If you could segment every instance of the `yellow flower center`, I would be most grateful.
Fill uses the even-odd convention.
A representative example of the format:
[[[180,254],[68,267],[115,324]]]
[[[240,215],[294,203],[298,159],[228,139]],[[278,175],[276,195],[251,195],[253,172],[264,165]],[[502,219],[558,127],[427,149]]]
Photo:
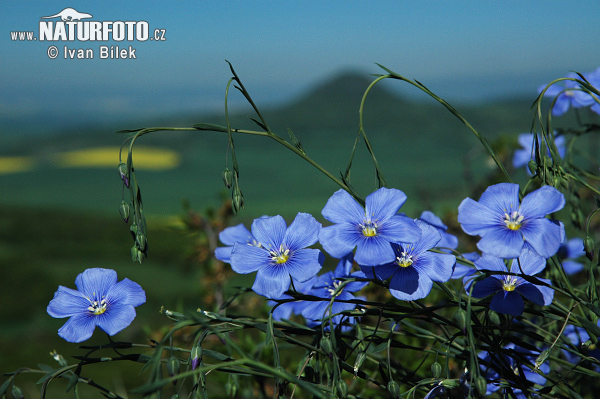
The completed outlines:
[[[104,313],[106,311],[107,307],[107,303],[105,299],[103,299],[99,302],[95,300],[91,300],[90,298],[87,298],[90,303],[91,306],[88,307],[88,309],[92,314],[96,315],[100,315]]]
[[[290,250],[288,249],[284,249],[283,245],[281,243],[279,250],[275,251],[270,251],[271,259],[277,264],[281,264],[287,262],[290,256]]]
[[[513,276],[505,276],[503,283],[503,287],[502,287],[505,291],[510,292],[515,290],[517,282],[517,278]]]
[[[376,223],[370,220],[364,220],[363,222],[360,226],[362,230],[363,235],[367,237],[373,237],[377,235],[377,229],[378,227]]]
[[[507,228],[511,230],[519,230],[521,226],[524,219],[524,215],[523,217],[518,211],[514,211],[510,213],[510,214],[506,212],[504,214],[504,220],[503,220]]]
[[[411,266],[413,263],[413,256],[406,251],[403,251],[396,259],[396,263],[401,267],[405,268]]]

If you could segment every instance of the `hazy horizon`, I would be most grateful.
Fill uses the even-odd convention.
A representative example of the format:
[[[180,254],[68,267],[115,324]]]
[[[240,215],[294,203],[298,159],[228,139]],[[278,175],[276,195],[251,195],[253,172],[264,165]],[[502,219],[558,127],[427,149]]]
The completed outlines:
[[[189,113],[204,114],[222,110],[226,84],[231,75],[225,59],[230,61],[258,104],[265,108],[291,101],[341,71],[353,70],[365,75],[382,72],[375,63],[379,63],[409,78],[416,79],[450,102],[459,104],[529,96],[533,99],[539,86],[572,70],[588,72],[600,65],[596,41],[599,29],[595,17],[600,14],[600,2],[583,0],[566,3],[560,1],[494,2],[459,1],[450,3],[429,1],[384,2],[334,1],[325,3],[306,1],[293,4],[267,1],[227,2],[181,1],[177,7],[160,1],[109,3],[81,1],[64,2],[35,0],[26,2],[7,2],[0,17],[2,28],[0,71],[0,134],[59,129],[108,121],[114,122]],[[15,40],[14,32],[33,32],[37,39],[40,23],[60,25],[60,17],[48,18],[68,6],[94,16],[80,21],[144,21],[151,33],[158,32],[157,40],[92,41],[66,40]],[[135,50],[135,59],[100,59],[100,46]],[[71,59],[68,52],[79,50],[92,50],[94,59]],[[419,98],[415,90],[395,84],[391,89],[411,98]],[[234,107],[244,102],[240,95],[231,95],[230,105]],[[51,46],[56,46],[57,59],[47,55]],[[565,17],[570,13],[577,14],[577,19]]]

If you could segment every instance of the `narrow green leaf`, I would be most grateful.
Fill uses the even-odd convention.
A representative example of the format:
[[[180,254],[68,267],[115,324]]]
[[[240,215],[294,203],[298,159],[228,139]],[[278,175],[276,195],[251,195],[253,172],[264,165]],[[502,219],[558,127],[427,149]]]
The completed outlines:
[[[270,312],[267,324],[265,340],[265,346],[269,346],[273,340],[273,314],[274,313]]]
[[[268,132],[268,128],[261,122],[254,118],[250,117],[250,119],[265,131]]]
[[[205,123],[201,123],[192,125],[195,129],[206,131],[227,132],[227,128],[223,126],[215,124]]]
[[[0,396],[5,394],[13,380],[13,378],[8,378],[0,387]]]
[[[143,128],[139,128],[137,129],[128,129],[120,130],[115,133],[120,134],[136,133],[139,132],[139,131],[145,129]]]
[[[588,302],[583,302],[584,305],[595,314],[599,317],[600,317],[600,308]]]
[[[79,376],[75,374],[72,374],[69,378],[69,379],[65,392],[69,392],[77,383],[79,379]]]

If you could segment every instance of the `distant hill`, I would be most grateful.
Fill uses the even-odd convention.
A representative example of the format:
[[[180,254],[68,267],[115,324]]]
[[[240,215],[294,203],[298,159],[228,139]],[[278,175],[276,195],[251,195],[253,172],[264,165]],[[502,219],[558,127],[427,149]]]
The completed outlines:
[[[420,101],[408,100],[390,89],[406,83],[389,80],[378,83],[367,97],[364,114],[364,126],[389,184],[419,198],[412,206],[417,209],[434,203],[441,190],[445,201],[453,208],[455,199],[469,193],[474,183],[465,180],[476,179],[490,172],[486,157],[474,135],[438,103],[423,95]],[[123,139],[115,134],[116,130],[156,126],[188,126],[201,122],[225,124],[224,115],[175,115],[170,118],[139,120],[125,126],[107,121],[100,126],[87,126],[53,135],[38,135],[34,138],[15,135],[0,137],[0,156],[14,155],[31,156],[44,162],[35,171],[0,175],[0,186],[8,188],[0,203],[84,208],[104,211],[117,209],[121,191],[116,171],[119,155],[115,153],[114,169],[57,168],[51,161],[56,153],[102,146],[119,146]],[[291,128],[300,139],[309,156],[336,175],[346,167],[358,127],[358,111],[361,98],[374,77],[345,71],[338,74],[307,91],[291,103],[261,110],[274,132],[287,139],[287,128]],[[303,207],[319,212],[329,195],[338,188],[306,163],[267,138],[236,136],[236,150],[241,169],[241,182],[250,212],[283,213],[291,214]],[[199,207],[215,202],[223,187],[220,176],[225,164],[226,136],[221,133],[192,132],[188,133],[158,133],[141,138],[138,144],[168,148],[176,151],[181,160],[179,168],[168,171],[138,170],[140,182],[150,213],[178,213],[182,197]],[[530,130],[532,114],[529,107],[533,98],[455,107],[491,142],[504,133],[514,138],[503,145],[516,145],[516,134]],[[353,167],[352,183],[365,195],[375,188],[374,172],[362,142]],[[248,117],[254,117],[249,106],[246,111],[236,113],[231,117],[232,126],[259,129]]]

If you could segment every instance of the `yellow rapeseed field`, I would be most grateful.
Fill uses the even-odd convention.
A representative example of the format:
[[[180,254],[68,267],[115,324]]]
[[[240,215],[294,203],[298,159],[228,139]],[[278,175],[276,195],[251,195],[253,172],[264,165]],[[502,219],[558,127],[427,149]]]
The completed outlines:
[[[95,168],[116,167],[118,164],[118,159],[119,147],[96,147],[59,153],[55,157],[55,164],[60,167],[73,168]],[[133,153],[134,165],[136,169],[157,170],[163,170],[176,168],[181,163],[181,157],[177,152],[169,149],[151,147],[135,146]],[[127,153],[123,152],[123,162],[126,162]]]
[[[35,165],[35,161],[33,157],[21,156],[2,156],[0,159],[0,174],[7,174],[19,172],[24,172],[29,171],[33,169]]]

